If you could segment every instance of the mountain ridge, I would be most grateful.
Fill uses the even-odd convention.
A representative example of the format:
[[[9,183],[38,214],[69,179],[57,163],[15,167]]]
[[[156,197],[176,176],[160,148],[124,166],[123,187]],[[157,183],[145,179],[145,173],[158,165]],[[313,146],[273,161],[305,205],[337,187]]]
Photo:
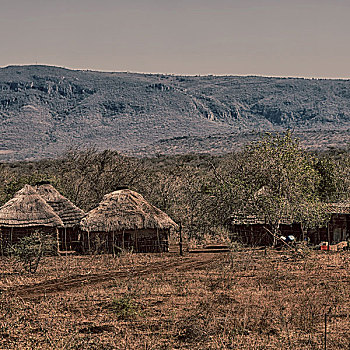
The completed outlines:
[[[150,156],[160,153],[172,154],[193,152],[218,153],[230,152],[255,139],[263,132],[293,130],[307,148],[324,149],[331,147],[346,147],[350,139],[350,80],[340,79],[317,79],[249,76],[192,76],[75,70],[51,66],[31,66],[0,67],[0,160],[29,160],[57,156],[70,147],[88,147],[95,146],[99,149],[112,149],[135,156]]]

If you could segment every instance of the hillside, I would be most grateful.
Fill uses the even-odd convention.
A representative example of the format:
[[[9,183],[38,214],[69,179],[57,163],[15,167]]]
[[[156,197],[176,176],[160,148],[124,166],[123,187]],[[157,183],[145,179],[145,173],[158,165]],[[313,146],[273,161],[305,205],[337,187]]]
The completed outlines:
[[[100,149],[111,148],[131,155],[153,155],[159,153],[176,153],[199,152],[221,153],[236,149],[248,141],[255,139],[260,132],[275,130],[293,129],[296,135],[301,138],[306,147],[320,149],[346,146],[350,139],[350,80],[327,80],[283,78],[223,76],[175,76],[171,75],[78,71],[46,66],[10,66],[0,69],[0,160],[33,159],[56,156],[68,148],[94,146]]]

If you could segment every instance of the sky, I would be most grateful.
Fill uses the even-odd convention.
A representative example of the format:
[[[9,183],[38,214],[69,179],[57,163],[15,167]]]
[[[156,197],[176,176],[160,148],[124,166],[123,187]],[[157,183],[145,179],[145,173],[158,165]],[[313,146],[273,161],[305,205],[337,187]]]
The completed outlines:
[[[44,64],[76,69],[161,73],[191,75],[255,75],[342,78],[350,78],[350,39],[350,0],[114,0],[0,0],[0,66],[31,64]]]

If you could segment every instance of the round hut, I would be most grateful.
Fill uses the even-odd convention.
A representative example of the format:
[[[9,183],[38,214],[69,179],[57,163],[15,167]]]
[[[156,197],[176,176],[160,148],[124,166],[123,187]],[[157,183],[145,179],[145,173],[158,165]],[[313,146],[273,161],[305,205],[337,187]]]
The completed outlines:
[[[25,185],[22,189],[17,192],[13,198],[3,205],[0,209],[0,243],[1,252],[3,254],[8,244],[16,243],[19,239],[36,231],[54,235],[56,236],[58,232],[58,228],[63,227],[63,223],[61,219],[38,193],[29,185]]]
[[[170,230],[178,228],[176,223],[164,212],[149,203],[138,193],[128,189],[123,189],[105,195],[98,207],[90,211],[81,221],[81,229],[85,231],[84,238],[84,247],[88,250],[92,249],[114,253],[121,249],[128,249],[137,252],[163,252],[168,251],[168,241]]]
[[[85,215],[84,211],[80,209],[58,191],[49,183],[39,183],[35,188],[36,192],[40,195],[60,218],[62,220],[64,227],[59,229],[59,240],[60,250],[64,251],[73,250],[79,250],[80,242],[80,228],[79,224],[81,220]]]

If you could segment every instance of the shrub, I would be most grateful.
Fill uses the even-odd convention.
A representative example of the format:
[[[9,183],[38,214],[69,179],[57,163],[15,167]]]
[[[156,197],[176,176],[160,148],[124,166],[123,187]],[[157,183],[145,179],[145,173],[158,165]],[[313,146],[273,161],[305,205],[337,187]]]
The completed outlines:
[[[22,263],[23,267],[27,272],[34,273],[37,271],[40,262],[43,255],[55,254],[57,251],[57,244],[52,236],[43,234],[43,233],[37,231],[29,236],[23,237],[19,242],[12,245],[8,248],[8,254],[14,257]]]
[[[138,306],[132,298],[128,295],[125,295],[120,298],[113,300],[112,305],[111,303],[111,308],[114,312],[117,315],[118,319],[127,319],[132,318],[140,314]]]

